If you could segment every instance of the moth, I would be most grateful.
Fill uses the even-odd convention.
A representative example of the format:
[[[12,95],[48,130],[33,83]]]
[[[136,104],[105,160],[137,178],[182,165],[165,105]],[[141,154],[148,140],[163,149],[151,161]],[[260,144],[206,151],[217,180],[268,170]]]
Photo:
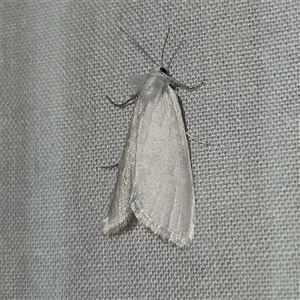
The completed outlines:
[[[186,131],[181,108],[174,88],[178,87],[192,91],[197,90],[205,81],[194,87],[190,87],[172,78],[168,70],[171,63],[179,48],[175,52],[168,64],[164,68],[163,61],[164,50],[170,31],[169,27],[162,50],[160,65],[150,70],[149,74],[137,78],[137,92],[133,97],[121,104],[117,104],[107,96],[108,100],[118,106],[125,106],[131,103],[135,103],[134,112],[130,124],[125,145],[121,159],[118,165],[117,179],[110,207],[107,218],[102,222],[102,233],[107,234],[115,233],[126,226],[134,213],[140,223],[149,228],[156,234],[180,247],[187,246],[192,242],[194,234],[195,218],[195,199],[189,147],[187,135],[191,136]],[[153,62],[156,61],[124,30],[118,26],[123,33]]]

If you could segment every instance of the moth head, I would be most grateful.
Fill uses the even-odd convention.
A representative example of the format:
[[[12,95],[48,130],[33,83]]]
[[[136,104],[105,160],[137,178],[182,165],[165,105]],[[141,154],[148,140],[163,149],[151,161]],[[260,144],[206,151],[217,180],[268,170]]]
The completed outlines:
[[[168,69],[162,66],[158,66],[154,68],[150,71],[151,74],[156,75],[163,75],[170,76],[169,71]]]
[[[168,69],[162,66],[158,67],[154,67],[154,68],[150,70],[150,74],[161,77],[170,77],[170,74]]]
[[[169,76],[169,70],[168,70],[164,67],[160,67],[159,70],[160,72],[165,74]]]

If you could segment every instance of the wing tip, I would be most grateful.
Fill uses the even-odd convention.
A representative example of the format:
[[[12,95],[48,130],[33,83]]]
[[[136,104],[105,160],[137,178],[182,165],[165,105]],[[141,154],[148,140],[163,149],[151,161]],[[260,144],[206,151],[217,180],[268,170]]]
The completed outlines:
[[[128,223],[130,219],[131,215],[128,215],[124,220],[117,222],[111,222],[109,218],[110,217],[105,218],[100,224],[101,232],[106,235],[109,235],[114,234],[123,229]]]
[[[180,248],[186,248],[190,246],[193,240],[194,232],[194,222],[192,222],[192,224],[190,232],[187,238],[183,239],[177,236],[173,233],[168,230],[163,228],[157,224],[154,220],[141,209],[138,204],[136,200],[131,203],[131,207],[134,214],[141,223],[152,231],[154,232],[154,234],[158,235],[179,247]]]

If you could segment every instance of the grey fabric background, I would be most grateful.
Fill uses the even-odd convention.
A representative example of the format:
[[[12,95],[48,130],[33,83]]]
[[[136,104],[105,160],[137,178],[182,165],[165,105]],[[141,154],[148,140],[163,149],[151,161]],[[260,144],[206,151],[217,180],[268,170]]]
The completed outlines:
[[[260,1],[240,2],[219,1],[83,1],[79,2],[1,1],[1,262],[1,299],[299,299],[299,233],[300,229],[299,196],[299,25],[300,1]],[[128,83],[131,75],[146,73],[153,65],[114,25],[119,24],[158,60],[167,28],[171,23],[171,35],[165,52],[168,59],[182,38],[184,42],[170,69],[173,77],[190,85],[199,83],[205,75],[207,85],[197,92],[178,91],[184,110],[188,130],[195,136],[209,141],[209,148],[190,142],[196,195],[197,221],[194,244],[184,251],[164,242],[139,224],[114,237],[102,236],[99,229],[101,220],[106,216],[116,177],[116,170],[104,170],[99,167],[119,161],[133,107],[118,110],[105,99],[106,93],[119,102],[126,100],[135,89]]]

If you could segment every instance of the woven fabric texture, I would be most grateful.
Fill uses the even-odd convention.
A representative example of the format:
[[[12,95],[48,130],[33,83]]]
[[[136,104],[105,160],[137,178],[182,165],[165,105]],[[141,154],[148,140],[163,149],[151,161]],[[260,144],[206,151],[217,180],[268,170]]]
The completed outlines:
[[[299,234],[300,230],[299,153],[300,1],[125,1],[1,1],[1,147],[0,218],[1,222],[0,281],[0,299],[299,299]],[[112,106],[104,96],[109,96],[119,103],[127,100],[134,91],[129,76],[146,73],[154,65],[125,36],[115,24],[129,32],[158,62],[168,25],[172,28],[165,52],[166,60],[170,59],[180,41],[184,41],[170,68],[173,77],[189,85],[198,84],[205,75],[206,85],[197,92],[177,91],[182,102],[188,131],[197,138],[209,141],[209,147],[190,142],[196,197],[196,219],[195,240],[189,249],[180,249],[163,241],[139,224],[134,224],[116,237],[105,237],[100,232],[100,222],[106,217],[116,177],[116,169],[102,169],[101,166],[116,164],[120,158],[133,108],[129,106],[122,109]]]

